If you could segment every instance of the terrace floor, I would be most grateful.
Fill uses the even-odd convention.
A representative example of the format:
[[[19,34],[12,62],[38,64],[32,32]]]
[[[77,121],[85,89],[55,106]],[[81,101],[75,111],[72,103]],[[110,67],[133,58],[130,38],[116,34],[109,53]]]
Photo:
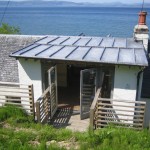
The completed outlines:
[[[80,120],[80,113],[79,111],[75,111],[70,107],[63,107],[65,108],[58,109],[58,110],[54,116],[51,122],[52,125],[56,128],[64,128],[71,129],[73,131],[86,131],[88,129],[89,125],[89,118],[84,120]]]

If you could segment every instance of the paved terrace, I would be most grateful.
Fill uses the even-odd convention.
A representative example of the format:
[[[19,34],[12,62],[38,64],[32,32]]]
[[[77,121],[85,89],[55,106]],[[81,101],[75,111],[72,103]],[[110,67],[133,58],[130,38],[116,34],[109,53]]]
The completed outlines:
[[[89,125],[89,119],[81,120],[80,119],[80,115],[79,111],[72,111],[74,110],[70,107],[66,107],[68,108],[63,108],[58,110],[53,119],[51,123],[54,127],[59,128],[64,128],[71,129],[73,131],[86,131],[88,129]]]

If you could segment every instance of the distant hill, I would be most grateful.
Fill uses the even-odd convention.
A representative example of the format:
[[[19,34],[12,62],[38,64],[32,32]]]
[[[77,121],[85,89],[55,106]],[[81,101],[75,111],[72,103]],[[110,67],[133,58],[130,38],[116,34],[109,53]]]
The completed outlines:
[[[141,7],[141,4],[135,3],[137,4],[125,4],[117,2],[113,3],[100,3],[102,4],[98,3],[79,3],[64,1],[35,1],[37,2],[33,1],[19,1],[21,2],[15,1],[11,1],[9,5],[9,7]],[[6,1],[0,1],[0,7],[5,7],[7,3]],[[150,8],[150,3],[145,3],[145,7]]]
[[[11,7],[63,7],[78,6],[82,6],[82,3],[78,3],[63,1],[11,1],[9,5]],[[5,1],[0,1],[0,7],[2,7],[6,6],[7,2]]]

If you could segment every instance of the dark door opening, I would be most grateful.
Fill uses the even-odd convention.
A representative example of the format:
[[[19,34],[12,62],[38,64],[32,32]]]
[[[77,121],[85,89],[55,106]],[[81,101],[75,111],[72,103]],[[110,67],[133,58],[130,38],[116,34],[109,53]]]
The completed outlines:
[[[104,90],[102,94],[102,97],[105,98],[105,97],[110,98],[111,96],[111,92],[113,95],[113,84],[114,72],[114,68],[112,67],[98,67],[100,68],[92,67],[84,67],[73,65],[61,64],[57,64],[56,71],[57,69],[57,87],[58,91],[57,95],[58,101],[58,108],[69,108],[72,110],[76,110],[80,112],[81,109],[84,104],[83,105],[79,102],[84,102],[83,99],[84,92],[89,93],[89,87],[86,87],[85,90],[87,91],[83,91],[84,87],[83,85],[86,84],[90,84],[90,79],[88,77],[89,73],[92,74],[93,74],[90,70],[93,70],[93,68],[96,72],[95,86],[95,90],[99,88],[101,85]],[[48,69],[52,67],[52,65],[50,64],[43,64],[42,67],[42,73],[43,81],[42,79],[43,88],[43,92],[45,91],[48,86]],[[102,85],[101,84],[102,81],[101,80],[102,74],[104,74],[104,81]],[[86,72],[86,70],[89,70],[87,73],[88,74],[81,75],[82,72]],[[94,96],[92,93],[91,96],[92,100],[94,97]],[[80,84],[83,82],[82,86]],[[87,77],[88,79],[89,81],[87,81]],[[85,84],[84,82],[85,80],[86,82]],[[81,81],[79,80],[82,79]],[[87,96],[86,99],[87,101]]]
[[[72,66],[68,65],[67,68],[67,85],[68,86],[64,87],[59,86],[58,89],[58,101],[59,107],[72,107],[74,111],[75,110],[80,110],[80,71],[84,68]]]

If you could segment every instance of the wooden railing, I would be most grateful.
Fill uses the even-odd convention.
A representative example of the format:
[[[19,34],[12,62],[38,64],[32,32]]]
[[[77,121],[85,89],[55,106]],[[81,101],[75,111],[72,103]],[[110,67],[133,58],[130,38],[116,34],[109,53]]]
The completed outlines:
[[[34,107],[34,98],[33,89],[33,85],[27,85],[18,83],[4,82],[0,82],[0,106],[5,106],[6,104],[15,105],[25,110],[28,114],[32,114],[33,115],[35,114]]]
[[[117,100],[100,98],[100,90],[98,90],[96,94],[95,98],[92,104],[90,111],[90,125],[91,129],[94,129],[106,127],[110,125],[114,125],[118,127],[130,128],[137,129],[143,129],[144,119],[145,108],[146,104],[145,102],[137,101],[121,100]]]
[[[50,116],[50,97],[49,86],[44,92],[41,97],[37,100],[36,105],[36,112],[37,120],[39,123],[43,123],[47,122]]]
[[[97,110],[98,98],[101,97],[101,88],[99,88],[96,93],[92,104],[90,108],[90,127],[92,130],[97,128],[96,126],[97,122],[96,124],[97,118]]]

